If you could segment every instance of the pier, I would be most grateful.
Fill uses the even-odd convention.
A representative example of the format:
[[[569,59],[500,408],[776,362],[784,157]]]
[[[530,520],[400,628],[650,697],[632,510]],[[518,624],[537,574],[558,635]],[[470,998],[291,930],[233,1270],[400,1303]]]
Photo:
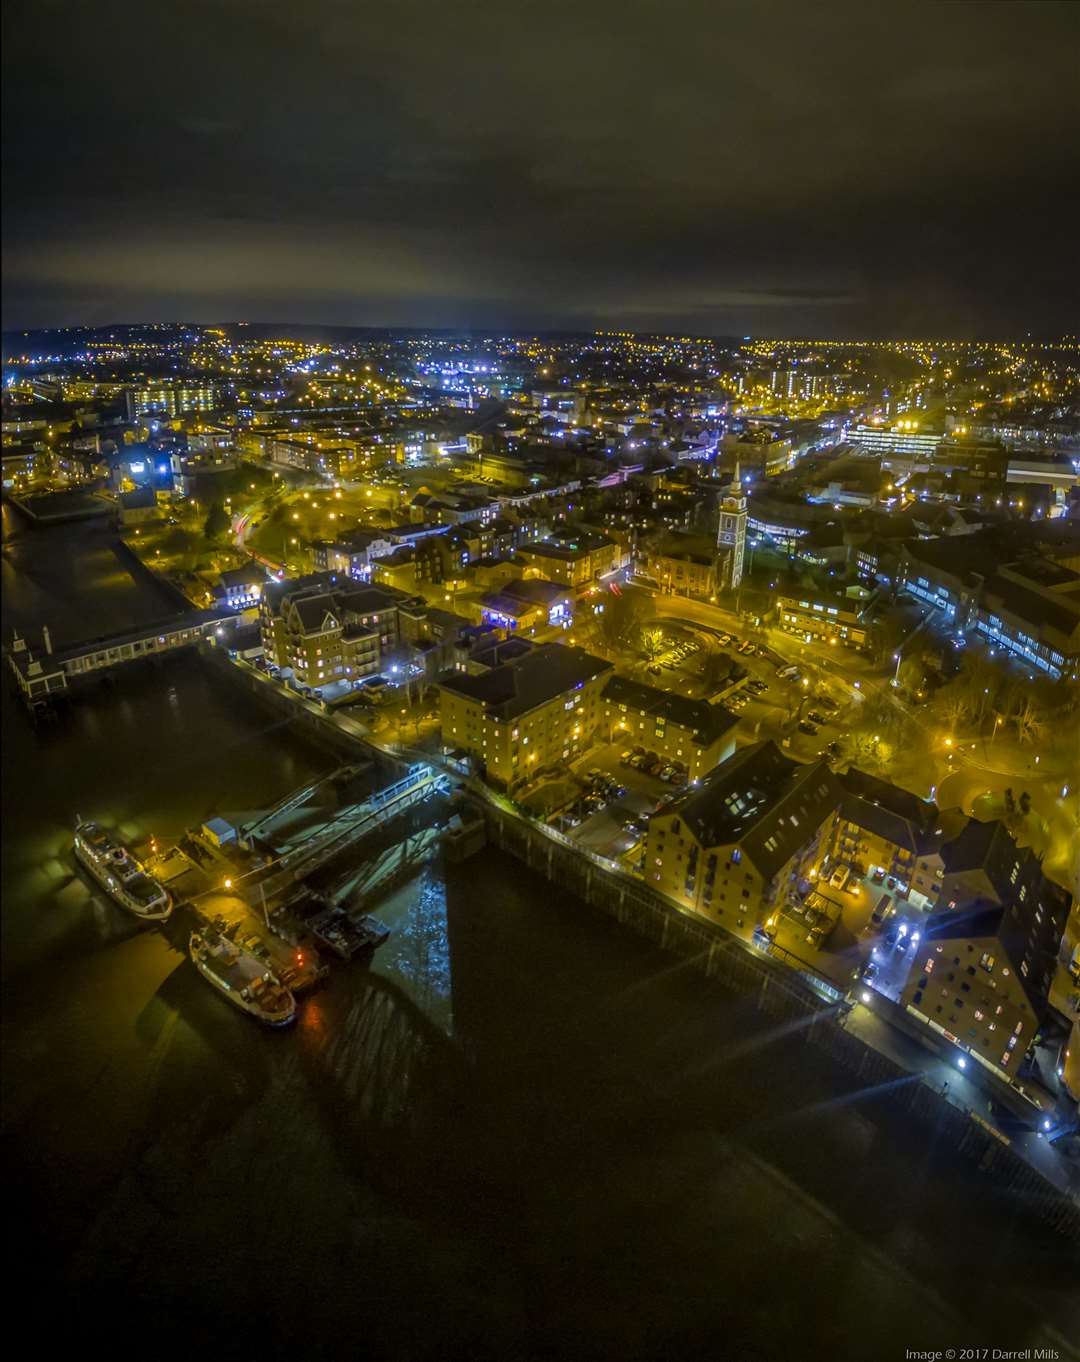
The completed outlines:
[[[72,683],[127,663],[166,654],[223,636],[225,629],[233,627],[236,617],[232,611],[219,609],[195,610],[114,633],[54,648],[47,626],[42,629],[40,645],[33,650],[23,636],[16,634],[5,654],[23,701],[34,712],[53,698],[67,693]]]

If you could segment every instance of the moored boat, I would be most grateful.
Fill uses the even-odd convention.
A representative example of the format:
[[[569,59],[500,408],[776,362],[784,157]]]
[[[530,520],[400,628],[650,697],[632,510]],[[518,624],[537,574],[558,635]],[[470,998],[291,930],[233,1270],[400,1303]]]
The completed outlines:
[[[74,840],[74,852],[77,859],[97,882],[118,904],[137,917],[151,921],[162,921],[170,915],[173,905],[172,896],[143,866],[124,845],[96,823],[81,820],[77,822]]]
[[[291,1023],[296,1017],[296,1003],[291,991],[282,984],[259,957],[239,946],[210,925],[191,934],[189,948],[191,959],[204,978],[233,1004],[267,1025],[278,1027]]]

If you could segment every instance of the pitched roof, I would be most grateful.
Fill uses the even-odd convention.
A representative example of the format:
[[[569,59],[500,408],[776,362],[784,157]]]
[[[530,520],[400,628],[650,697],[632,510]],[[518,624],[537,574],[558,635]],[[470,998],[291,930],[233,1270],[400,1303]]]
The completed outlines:
[[[443,673],[440,684],[443,689],[483,705],[490,716],[501,722],[516,718],[553,700],[611,669],[611,664],[579,648],[556,644],[544,644],[533,648],[518,658],[500,664],[480,674]]]
[[[707,701],[685,697],[613,674],[606,684],[603,693],[605,700],[618,704],[624,704],[657,718],[669,721],[693,732],[695,741],[702,746],[711,744],[733,728],[738,722],[737,716],[720,705],[711,705]]]
[[[875,833],[896,845],[923,856],[936,848],[947,833],[947,826],[936,804],[921,799],[909,792],[852,767],[837,777],[843,789],[841,812],[844,818]]]
[[[841,790],[825,762],[803,764],[784,756],[770,739],[742,749],[718,767],[700,784],[663,806],[656,816],[679,814],[703,846],[739,843],[765,879],[772,877],[807,841],[826,816],[839,805]]]

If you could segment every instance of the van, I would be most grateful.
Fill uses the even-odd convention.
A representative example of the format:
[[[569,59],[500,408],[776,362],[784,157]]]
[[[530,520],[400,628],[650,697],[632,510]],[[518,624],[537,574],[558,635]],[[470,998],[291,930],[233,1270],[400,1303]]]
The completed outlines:
[[[885,893],[880,898],[871,916],[871,922],[876,926],[880,926],[887,919],[890,914],[892,906],[892,900],[889,894]]]

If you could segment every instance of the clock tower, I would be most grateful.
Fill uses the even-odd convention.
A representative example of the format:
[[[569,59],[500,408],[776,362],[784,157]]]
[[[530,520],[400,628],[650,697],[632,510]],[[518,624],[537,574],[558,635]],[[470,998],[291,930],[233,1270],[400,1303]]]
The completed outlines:
[[[747,499],[741,483],[739,462],[736,458],[733,478],[721,494],[719,525],[717,545],[728,549],[729,567],[727,584],[732,590],[739,586],[743,573],[747,520]]]

